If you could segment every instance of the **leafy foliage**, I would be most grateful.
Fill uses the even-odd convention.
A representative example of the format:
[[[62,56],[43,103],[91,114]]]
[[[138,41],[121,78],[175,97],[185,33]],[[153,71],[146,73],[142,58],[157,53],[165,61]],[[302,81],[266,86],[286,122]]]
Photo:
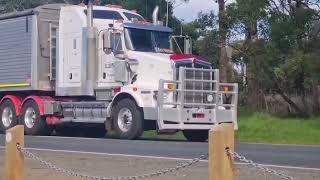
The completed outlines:
[[[246,64],[249,68],[247,70],[248,80],[248,92],[246,98],[249,98],[259,91],[266,95],[271,92],[280,94],[285,100],[289,106],[293,107],[293,111],[306,114],[319,111],[319,56],[318,43],[315,42],[319,39],[319,32],[313,33],[317,21],[319,21],[318,13],[319,9],[311,9],[311,1],[305,1],[301,0],[284,2],[285,1],[263,1],[238,0],[228,6],[231,26],[238,33],[245,36],[245,41],[237,44],[240,51],[235,61]],[[263,101],[255,96],[250,103],[254,107],[258,107],[258,103]],[[291,97],[299,97],[301,103],[294,102]],[[253,40],[254,30],[259,33],[255,36],[257,41]],[[254,90],[249,88],[252,83],[256,85]]]

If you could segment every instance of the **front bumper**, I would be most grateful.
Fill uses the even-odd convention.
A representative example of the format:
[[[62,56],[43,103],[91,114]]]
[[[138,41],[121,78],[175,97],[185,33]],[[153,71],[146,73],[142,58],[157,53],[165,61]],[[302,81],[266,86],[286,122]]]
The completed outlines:
[[[237,129],[236,111],[223,109],[221,106],[220,109],[200,109],[196,108],[186,109],[179,110],[178,108],[165,108],[161,109],[161,114],[157,108],[143,108],[144,112],[144,117],[149,120],[157,119],[158,125],[159,130],[185,130],[190,129],[197,130],[195,129],[202,130],[207,130],[211,129],[214,125],[224,123],[235,123],[235,129]],[[204,115],[203,117],[198,117],[199,114]]]
[[[183,130],[187,129],[191,129],[195,130],[199,129],[210,129],[214,126],[223,123],[234,123],[236,130],[237,128],[237,112],[238,90],[238,84],[223,83],[219,83],[219,70],[209,69],[204,69],[180,67],[179,70],[179,79],[174,81],[164,80],[160,80],[157,101],[157,107],[155,113],[157,116],[158,127],[160,130],[173,129]],[[165,101],[164,96],[165,92],[171,92],[174,94],[171,102]],[[164,85],[169,83],[175,84],[174,89],[166,89]],[[208,95],[212,95],[212,102],[205,101]]]

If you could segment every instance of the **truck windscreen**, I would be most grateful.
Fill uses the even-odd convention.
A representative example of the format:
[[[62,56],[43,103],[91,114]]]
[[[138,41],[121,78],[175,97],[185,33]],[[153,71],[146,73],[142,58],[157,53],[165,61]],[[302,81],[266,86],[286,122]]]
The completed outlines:
[[[114,11],[104,10],[93,10],[93,18],[96,19],[107,19],[120,20],[124,20],[122,16],[118,12]],[[84,12],[87,16],[87,10],[84,10]]]
[[[170,33],[166,32],[155,31],[140,29],[128,28],[127,27],[125,32],[126,38],[126,45],[129,50],[139,51],[148,52],[163,52],[163,50],[167,50],[170,49]]]
[[[144,18],[138,15],[130,13],[124,12],[123,13],[127,18],[128,20],[137,19],[139,21],[145,21]]]

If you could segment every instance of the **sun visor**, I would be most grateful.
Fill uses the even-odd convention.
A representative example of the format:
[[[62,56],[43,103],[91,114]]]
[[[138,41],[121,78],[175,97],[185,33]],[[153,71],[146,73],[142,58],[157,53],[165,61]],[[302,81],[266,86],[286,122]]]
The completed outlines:
[[[171,28],[163,26],[157,25],[148,24],[130,23],[124,23],[124,27],[127,28],[141,29],[145,30],[156,31],[172,33],[174,31]]]

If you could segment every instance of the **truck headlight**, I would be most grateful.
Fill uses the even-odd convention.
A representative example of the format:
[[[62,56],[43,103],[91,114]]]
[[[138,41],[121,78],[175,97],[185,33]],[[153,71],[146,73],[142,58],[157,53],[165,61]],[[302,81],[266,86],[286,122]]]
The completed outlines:
[[[209,102],[213,102],[214,98],[215,97],[211,94],[208,94],[207,97],[207,101]]]

